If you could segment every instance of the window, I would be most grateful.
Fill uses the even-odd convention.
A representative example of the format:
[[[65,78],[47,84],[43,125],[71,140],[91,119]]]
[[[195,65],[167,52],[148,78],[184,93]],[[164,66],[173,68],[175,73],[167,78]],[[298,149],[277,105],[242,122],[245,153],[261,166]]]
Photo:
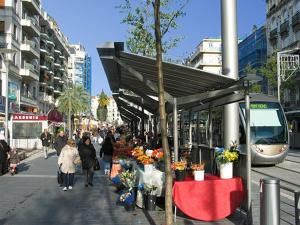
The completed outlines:
[[[15,40],[19,40],[17,38],[17,27],[18,26],[14,25],[13,30],[13,37]]]
[[[0,35],[4,35],[5,33],[5,21],[0,21]]]
[[[33,87],[33,96],[32,94],[34,100],[35,98],[36,100],[36,87]]]

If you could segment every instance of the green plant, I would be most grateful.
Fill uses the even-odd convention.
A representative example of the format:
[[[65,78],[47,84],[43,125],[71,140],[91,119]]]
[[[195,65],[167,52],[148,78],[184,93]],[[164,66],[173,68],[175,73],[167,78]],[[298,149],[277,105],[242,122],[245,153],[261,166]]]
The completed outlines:
[[[128,170],[123,172],[119,174],[121,182],[125,187],[125,188],[129,190],[129,191],[132,190],[135,185],[136,179],[136,172],[134,171],[135,172],[131,172]]]
[[[145,183],[144,185],[144,189],[143,191],[145,195],[156,195],[157,186],[153,185],[154,184],[149,184]]]

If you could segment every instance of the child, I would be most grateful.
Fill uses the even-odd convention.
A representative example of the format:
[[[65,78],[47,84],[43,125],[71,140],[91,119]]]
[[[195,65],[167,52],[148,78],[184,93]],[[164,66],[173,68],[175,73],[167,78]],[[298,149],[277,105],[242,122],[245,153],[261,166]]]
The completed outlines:
[[[17,165],[18,165],[20,161],[19,156],[16,149],[14,147],[10,152],[10,169],[11,175],[13,175],[17,173]]]

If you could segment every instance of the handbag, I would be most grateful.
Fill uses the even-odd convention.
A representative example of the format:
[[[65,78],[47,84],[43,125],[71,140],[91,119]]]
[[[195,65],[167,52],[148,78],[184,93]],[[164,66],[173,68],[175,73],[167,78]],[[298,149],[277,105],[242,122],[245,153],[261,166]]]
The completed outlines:
[[[100,164],[97,158],[95,158],[94,169],[95,171],[100,170]]]
[[[73,161],[74,164],[77,165],[82,163],[81,158],[78,156],[77,155]]]
[[[57,180],[58,184],[63,184],[63,174],[60,168],[60,166],[57,172]]]

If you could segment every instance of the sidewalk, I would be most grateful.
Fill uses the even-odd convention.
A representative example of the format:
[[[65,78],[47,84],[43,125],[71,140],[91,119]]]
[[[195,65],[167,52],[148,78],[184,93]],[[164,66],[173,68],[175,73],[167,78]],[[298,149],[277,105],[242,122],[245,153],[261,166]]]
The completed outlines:
[[[63,192],[61,187],[58,186],[56,181],[57,161],[57,157],[54,151],[50,152],[50,156],[46,161],[43,157],[42,150],[23,161],[20,166],[20,173],[14,176],[6,175],[0,178],[0,191],[5,194],[1,195],[0,214],[0,225],[50,225],[54,224],[59,225],[83,225],[81,224],[90,225],[133,225],[137,224],[146,225],[159,225],[164,224],[164,211],[160,208],[156,211],[152,212],[148,212],[138,208],[132,212],[125,211],[124,207],[116,204],[117,195],[110,181],[103,173],[103,171],[96,171],[94,181],[94,187],[84,187],[84,177],[81,175],[76,175],[74,189],[70,191]],[[176,224],[181,225],[196,225],[205,224],[209,225],[216,224],[221,225],[242,224],[241,219],[238,213],[227,219],[210,223],[191,220],[178,213]]]

